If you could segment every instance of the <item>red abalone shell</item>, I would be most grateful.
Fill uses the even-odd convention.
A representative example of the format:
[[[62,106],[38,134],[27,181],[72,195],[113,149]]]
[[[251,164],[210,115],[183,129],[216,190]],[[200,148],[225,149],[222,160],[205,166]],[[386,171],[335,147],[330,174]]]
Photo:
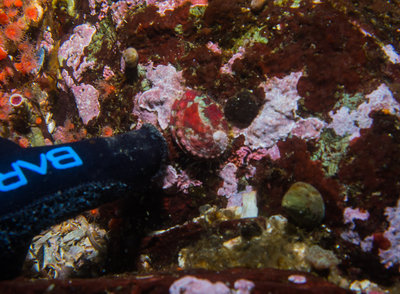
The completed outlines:
[[[222,110],[220,106],[208,96],[193,90],[187,90],[181,98],[176,100],[172,107],[171,117],[170,121],[172,134],[175,140],[180,147],[193,155],[204,158],[213,158],[222,154],[226,149],[229,144],[228,131],[229,133],[229,127]]]

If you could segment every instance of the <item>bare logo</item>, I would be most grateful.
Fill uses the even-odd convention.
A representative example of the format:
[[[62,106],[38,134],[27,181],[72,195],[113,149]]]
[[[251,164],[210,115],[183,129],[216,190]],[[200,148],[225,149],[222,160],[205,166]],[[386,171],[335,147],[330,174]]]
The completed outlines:
[[[73,167],[80,166],[83,164],[81,159],[78,155],[72,148],[67,146],[58,147],[51,150],[46,153],[41,153],[39,157],[40,161],[39,165],[29,162],[22,160],[18,160],[10,164],[13,170],[6,173],[0,173],[0,191],[3,192],[14,190],[20,187],[28,184],[28,180],[24,174],[22,169],[26,169],[37,173],[41,175],[46,175],[48,170],[48,160],[54,168],[59,170],[68,169]]]

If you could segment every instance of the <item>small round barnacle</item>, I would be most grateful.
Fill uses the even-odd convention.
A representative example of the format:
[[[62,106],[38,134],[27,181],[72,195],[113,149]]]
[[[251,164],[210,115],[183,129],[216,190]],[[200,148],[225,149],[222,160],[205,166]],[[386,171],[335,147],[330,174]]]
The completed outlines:
[[[136,49],[132,47],[129,47],[123,51],[122,54],[123,59],[127,68],[129,68],[133,69],[137,67],[139,59],[139,57],[138,53]]]
[[[286,210],[289,215],[298,225],[306,227],[315,227],[321,223],[325,215],[325,205],[322,197],[318,190],[310,184],[303,182],[295,182],[289,189],[285,194],[282,200],[282,207]]]
[[[250,8],[254,11],[256,12],[261,10],[264,6],[266,2],[266,0],[252,0],[250,4]]]
[[[240,128],[244,128],[249,126],[254,119],[258,114],[259,110],[259,106],[254,95],[249,91],[245,90],[240,92],[235,96],[230,98],[227,102],[224,108],[224,112],[225,116],[229,122],[236,126]]]

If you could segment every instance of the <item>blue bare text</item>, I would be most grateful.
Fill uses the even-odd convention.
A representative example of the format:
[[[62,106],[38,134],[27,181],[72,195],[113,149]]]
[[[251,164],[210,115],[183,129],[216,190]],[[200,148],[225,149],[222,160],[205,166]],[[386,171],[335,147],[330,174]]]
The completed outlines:
[[[41,153],[39,157],[39,165],[22,160],[17,160],[11,163],[11,171],[4,173],[0,173],[0,192],[7,192],[28,184],[28,180],[24,174],[23,169],[32,171],[41,175],[46,175],[48,171],[48,161],[55,169],[60,170],[81,166],[83,163],[78,154],[69,146],[63,146],[52,149],[45,153]]]

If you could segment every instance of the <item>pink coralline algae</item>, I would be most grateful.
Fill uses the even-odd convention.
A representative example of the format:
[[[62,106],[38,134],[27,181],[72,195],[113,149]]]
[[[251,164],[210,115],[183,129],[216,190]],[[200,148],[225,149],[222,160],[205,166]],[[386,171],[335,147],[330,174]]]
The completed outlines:
[[[224,284],[220,282],[213,283],[208,280],[203,279],[199,279],[193,276],[186,276],[177,280],[170,286],[169,291],[170,294],[183,294],[181,293],[190,294],[205,294],[203,293],[212,294],[230,294],[231,292],[229,288]]]
[[[171,11],[175,9],[177,7],[185,3],[186,2],[190,2],[192,5],[197,6],[203,6],[208,4],[208,0],[157,0],[146,0],[147,5],[154,5],[158,7],[158,13],[162,16],[164,16],[167,10]]]
[[[128,12],[136,6],[141,5],[145,3],[145,0],[121,0],[119,1],[111,3],[113,4],[109,7],[111,8],[111,12],[112,18],[118,29],[124,22],[126,16]]]
[[[95,16],[93,15],[97,15],[98,19],[101,20],[105,18],[106,17],[110,7],[107,0],[88,0],[89,4],[90,11],[90,15]],[[97,9],[99,11],[96,11],[96,7]]]
[[[79,83],[82,79],[82,75],[86,70],[94,65],[94,61],[88,61],[84,54],[84,49],[89,45],[96,30],[94,26],[87,24],[83,24],[74,28],[73,33],[68,40],[63,43],[60,48],[58,53],[58,57],[60,65],[63,69],[62,74],[65,84],[72,92],[74,95],[79,114],[84,124],[87,124],[91,119],[95,118],[100,114],[99,93],[91,84]]]
[[[296,284],[305,284],[307,281],[306,277],[302,275],[291,275],[288,277],[288,281],[289,281]]]
[[[244,57],[245,49],[244,47],[239,47],[238,51],[229,59],[227,63],[223,65],[220,69],[220,72],[223,73],[231,75],[233,74],[232,68],[233,64],[237,59],[241,59]]]
[[[297,91],[297,84],[302,74],[301,72],[294,72],[282,79],[273,78],[259,85],[264,89],[266,102],[259,114],[253,121],[250,126],[243,131],[245,138],[245,144],[252,149],[272,147],[278,141],[285,138],[291,133],[302,138],[318,138],[320,132],[325,123],[316,118],[303,119],[299,117],[296,117],[297,103],[300,97]]]
[[[181,84],[183,82],[182,73],[177,71],[172,65],[159,65],[154,68],[151,62],[150,64],[146,66],[146,79],[151,82],[152,86],[149,90],[137,94],[134,99],[135,105],[132,113],[144,122],[151,123],[155,125],[159,125],[161,129],[165,130],[169,125],[171,110],[173,104],[176,98],[182,96],[184,90]]]
[[[245,279],[239,279],[234,282],[234,289],[231,289],[221,282],[217,282],[213,283],[211,281],[204,279],[200,279],[193,276],[188,275],[181,278],[177,280],[170,286],[169,291],[170,294],[228,294],[234,293],[241,294],[250,294],[255,285],[253,282]]]
[[[228,124],[225,118],[220,106],[209,97],[192,90],[188,90],[181,98],[176,100],[172,106],[171,119],[171,131],[175,140],[180,147],[193,155],[204,158],[213,158],[219,156],[225,151],[229,144],[228,134],[229,130]]]
[[[329,114],[333,120],[327,127],[333,129],[337,135],[342,136],[349,135],[351,140],[352,139],[360,136],[360,129],[371,127],[373,121],[369,114],[374,111],[383,110],[387,111],[398,116],[400,111],[400,105],[394,98],[389,88],[384,84],[382,84],[374,91],[365,97],[367,101],[358,106],[356,110],[352,111],[348,108],[345,105],[335,112],[330,112]]]
[[[364,221],[368,219],[369,218],[369,214],[368,211],[364,211],[357,208],[354,209],[350,207],[346,207],[343,214],[344,222],[346,224],[351,224],[350,228],[354,230],[355,226],[354,220],[360,220]]]
[[[258,210],[256,197],[256,193],[251,186],[247,186],[243,191],[238,192],[238,180],[236,176],[236,173],[238,169],[234,163],[228,162],[223,168],[218,175],[224,180],[222,187],[218,189],[217,195],[221,196],[225,196],[228,200],[226,208],[234,208],[237,214],[239,214],[242,218],[251,217],[258,217]]]
[[[255,160],[258,161],[262,159],[263,158],[268,157],[272,160],[274,161],[279,159],[280,157],[280,153],[279,148],[276,144],[270,148],[266,149],[267,148],[260,148],[253,152],[249,147],[245,146],[243,146],[240,148],[235,152],[238,160],[238,164],[241,166],[245,166],[248,165],[251,160]]]
[[[106,65],[103,70],[103,77],[106,81],[110,79],[115,76],[115,74],[110,67]]]
[[[238,181],[236,177],[237,168],[235,164],[231,163],[227,163],[222,169],[220,172],[219,176],[224,180],[223,185],[217,192],[219,196],[224,196],[229,197],[237,192],[238,185]]]
[[[396,64],[400,63],[400,57],[398,53],[395,50],[393,46],[389,44],[390,45],[383,46],[382,49],[385,53],[388,58],[392,63]]]
[[[152,5],[156,6],[158,8],[158,12],[161,16],[165,16],[167,11],[172,11],[176,8],[188,2],[190,2],[192,6],[204,6],[208,4],[208,0],[143,0],[123,0],[117,1],[110,5],[104,0],[90,0],[89,3],[92,15],[95,15],[97,6],[100,6],[99,20],[100,19],[104,18],[108,11],[111,11],[111,16],[118,29],[123,23],[129,11],[140,5],[146,4],[147,6]]]
[[[175,187],[180,191],[186,194],[189,193],[189,188],[198,186],[202,186],[202,182],[198,180],[194,180],[190,178],[188,174],[184,171],[178,172],[173,166],[169,165],[168,165],[166,169],[164,178],[163,179],[163,184],[162,188],[165,189],[169,189],[173,187]]]
[[[356,245],[361,245],[362,248],[365,249],[367,245],[367,241],[366,240],[362,241],[361,238],[358,233],[354,230],[356,226],[355,221],[354,223],[355,220],[366,221],[369,217],[370,216],[368,211],[364,211],[358,208],[345,207],[343,215],[343,220],[344,224],[350,224],[348,229],[342,232],[341,234],[341,238],[348,242],[349,242]]]
[[[258,149],[254,152],[251,152],[247,158],[248,161],[253,160],[260,160],[263,158],[268,156],[270,159],[274,161],[279,159],[280,157],[280,153],[279,149],[277,145],[275,145],[270,148],[267,149],[263,148]]]
[[[303,139],[307,138],[311,139],[318,138],[320,134],[321,131],[325,125],[325,123],[317,118],[311,117],[312,118],[302,119],[298,120],[291,132],[291,134]]]
[[[385,210],[385,214],[390,225],[384,233],[384,237],[388,239],[391,243],[391,247],[387,250],[379,249],[379,254],[381,261],[385,266],[387,268],[389,268],[396,264],[400,266],[400,199],[397,203],[397,207],[387,207]]]
[[[213,53],[218,54],[222,54],[222,51],[218,44],[214,43],[210,41],[206,44],[206,45],[208,49],[212,51]]]
[[[234,287],[236,290],[235,294],[246,294],[251,293],[252,290],[255,286],[255,284],[251,281],[245,279],[241,279],[236,281],[235,280]]]
[[[75,85],[71,87],[72,92],[74,95],[76,103],[78,108],[79,114],[82,119],[83,123],[86,124],[92,119],[98,116],[100,112],[100,106],[98,100],[99,96],[99,92],[92,85],[88,84],[81,83],[80,85],[76,86]]]
[[[73,33],[69,39],[62,44],[58,52],[58,57],[60,65],[63,66],[63,62],[66,61],[66,66],[72,69],[73,73],[73,77],[79,82],[81,78],[76,72],[82,72],[85,70],[79,69],[83,60],[83,66],[87,66],[87,62],[84,56],[84,49],[89,45],[96,30],[94,26],[87,24],[83,24],[74,28]]]

